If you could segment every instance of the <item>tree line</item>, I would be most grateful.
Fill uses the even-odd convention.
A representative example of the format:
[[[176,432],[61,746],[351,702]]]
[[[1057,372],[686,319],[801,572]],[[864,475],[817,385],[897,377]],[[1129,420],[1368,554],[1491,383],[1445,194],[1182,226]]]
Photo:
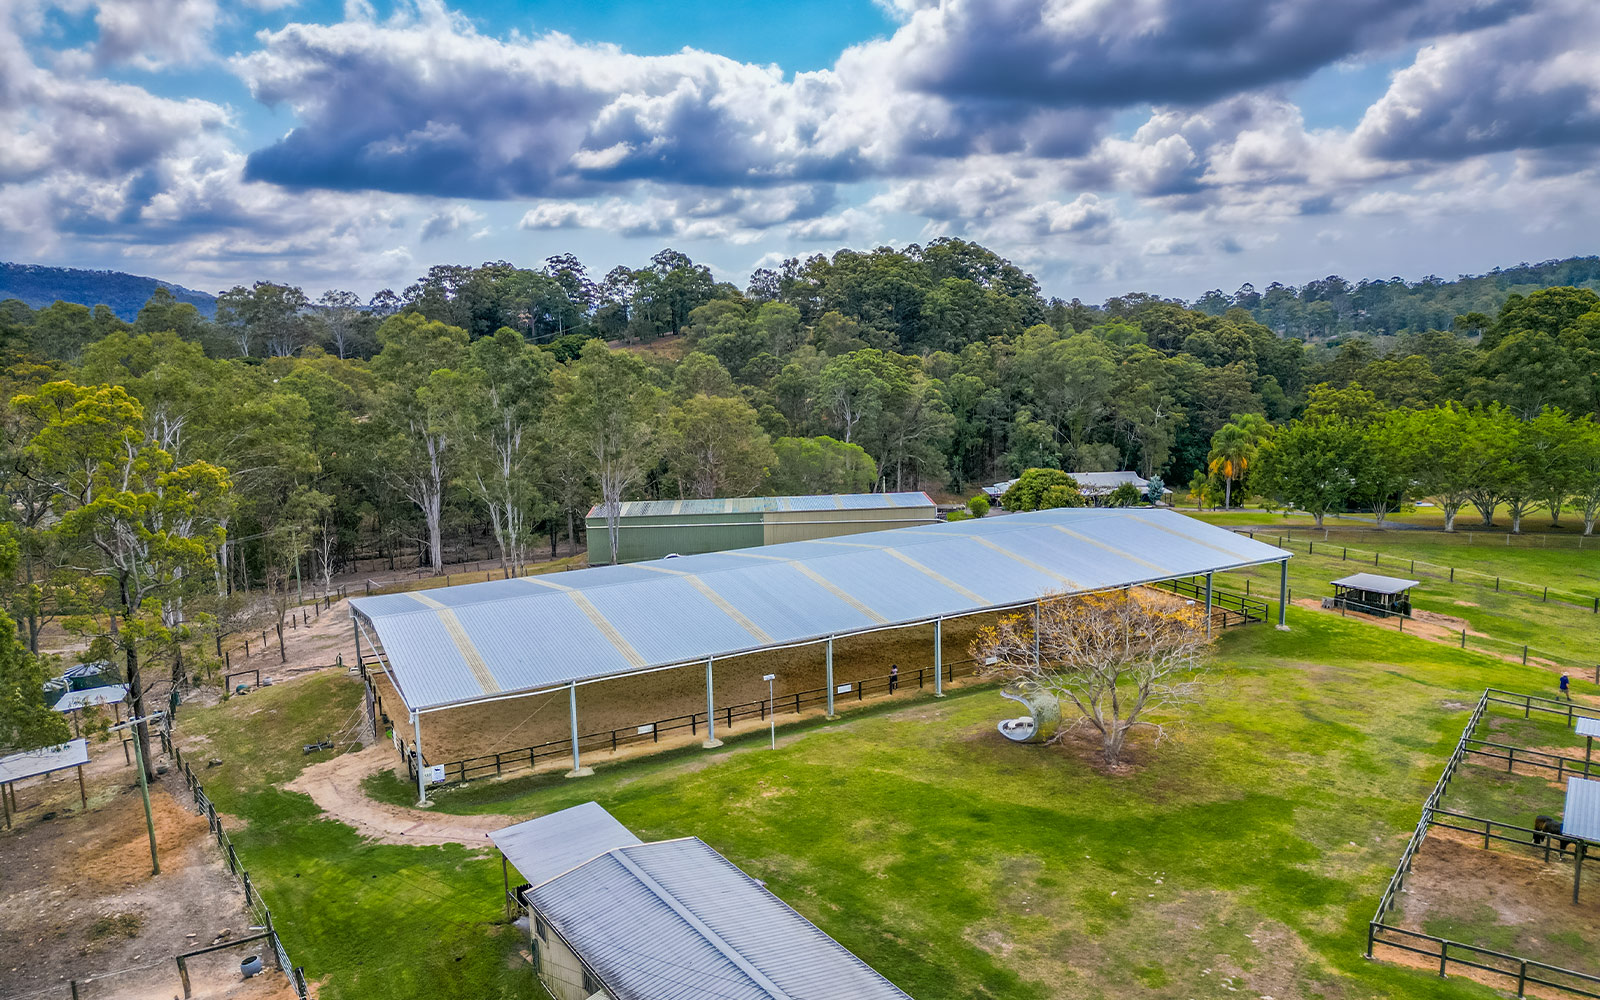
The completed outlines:
[[[0,302],[7,542],[16,549],[3,596],[23,664],[51,622],[84,638],[90,656],[117,661],[132,679],[155,661],[173,685],[212,668],[195,635],[225,632],[264,594],[283,617],[297,576],[328,583],[365,549],[412,551],[437,570],[466,533],[483,529],[506,569],[583,540],[583,517],[596,503],[609,514],[610,537],[589,540],[594,563],[611,557],[618,505],[625,499],[930,488],[954,491],[1035,468],[1081,472],[1126,468],[1171,482],[1215,468],[1219,439],[1244,432],[1253,451],[1225,481],[1306,504],[1269,475],[1296,437],[1336,423],[1364,436],[1375,412],[1462,414],[1520,428],[1544,427],[1557,408],[1576,429],[1597,410],[1600,296],[1572,287],[1513,296],[1472,335],[1440,330],[1335,348],[1280,336],[1239,307],[1214,315],[1149,296],[1125,296],[1099,307],[1042,297],[1030,275],[977,244],[939,239],[925,245],[786,261],[737,289],[675,250],[593,281],[575,257],[551,257],[543,267],[435,267],[405,289],[367,301],[333,291],[312,302],[298,289],[262,282],[223,294],[214,321],[159,288],[129,324],[104,308]]]

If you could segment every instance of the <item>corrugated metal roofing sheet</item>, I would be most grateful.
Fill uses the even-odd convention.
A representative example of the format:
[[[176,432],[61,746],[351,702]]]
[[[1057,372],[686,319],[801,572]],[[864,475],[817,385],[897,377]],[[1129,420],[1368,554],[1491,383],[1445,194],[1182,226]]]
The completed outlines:
[[[602,980],[615,1000],[909,1000],[909,996],[696,837],[618,848],[527,892],[529,900]]]
[[[904,528],[411,593],[353,599],[354,610],[371,622],[405,701],[411,709],[426,710],[502,693],[529,692],[649,667],[664,666],[893,624],[903,624],[1028,602],[1046,593],[1100,590],[1284,559],[1291,553],[1168,510],[1071,508]]]
[[[637,845],[643,842],[596,802],[589,802],[494,831],[488,835],[505,857],[531,885],[538,886],[598,856],[616,848]]]
[[[1571,776],[1568,780],[1565,807],[1562,819],[1563,835],[1570,835],[1594,843],[1600,843],[1600,782]]]
[[[91,706],[110,705],[124,701],[128,698],[129,689],[127,685],[109,685],[66,692],[54,705],[54,710],[60,712],[68,712]]]
[[[629,518],[696,514],[701,515],[816,510],[865,510],[910,507],[935,507],[934,501],[924,492],[884,493],[774,497],[753,497],[625,502],[620,505],[622,518]],[[589,511],[588,518],[603,517],[603,509],[597,505]]]
[[[1396,594],[1418,585],[1420,581],[1397,578],[1367,573],[1357,573],[1331,582],[1332,585],[1341,586],[1382,594]]]
[[[79,738],[57,746],[42,748],[11,755],[0,759],[0,785],[88,763],[87,740]]]
[[[1595,737],[1600,738],[1600,718],[1586,717],[1578,717],[1575,722],[1575,731],[1577,735],[1588,737]]]

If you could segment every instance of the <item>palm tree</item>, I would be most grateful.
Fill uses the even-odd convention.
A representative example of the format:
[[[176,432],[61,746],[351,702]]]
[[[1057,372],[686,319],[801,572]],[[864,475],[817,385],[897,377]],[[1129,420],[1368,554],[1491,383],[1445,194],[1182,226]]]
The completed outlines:
[[[1231,485],[1236,480],[1241,481],[1257,453],[1253,433],[1236,424],[1228,423],[1218,430],[1212,439],[1208,462],[1209,471],[1213,474],[1223,476],[1225,483],[1225,509],[1231,508]]]

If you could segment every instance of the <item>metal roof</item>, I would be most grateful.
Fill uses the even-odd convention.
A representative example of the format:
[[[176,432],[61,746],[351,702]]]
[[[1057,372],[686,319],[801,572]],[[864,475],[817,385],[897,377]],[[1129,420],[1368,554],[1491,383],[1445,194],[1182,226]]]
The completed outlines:
[[[682,664],[787,644],[1025,604],[1047,593],[1102,590],[1286,559],[1289,552],[1168,510],[1067,508],[896,529],[399,594],[354,598],[353,611],[372,626],[400,693],[410,710],[428,710],[500,695],[532,692],[651,668]]]
[[[1565,807],[1562,819],[1562,833],[1593,843],[1600,844],[1600,781],[1569,776],[1567,787]]]
[[[79,738],[60,745],[27,751],[0,758],[0,785],[88,763],[87,739]]]
[[[54,705],[54,710],[60,712],[69,712],[87,707],[120,703],[127,699],[129,691],[128,685],[123,684],[98,687],[66,692]]]
[[[1600,737],[1600,718],[1586,717],[1578,717],[1575,722],[1575,730],[1577,735],[1589,737]]]
[[[1335,586],[1341,586],[1381,594],[1397,594],[1417,585],[1420,581],[1396,578],[1367,573],[1358,573],[1330,582]]]
[[[641,841],[602,807],[593,801],[490,832],[489,837],[506,858],[531,885],[537,886],[615,848],[638,845]]]
[[[891,493],[816,495],[777,497],[751,497],[624,502],[620,504],[620,516],[626,518],[659,516],[732,514],[819,510],[864,510],[898,508],[935,507],[935,502],[924,492],[899,492]],[[589,517],[602,517],[605,511],[597,504],[589,512]]]
[[[619,847],[526,893],[527,899],[602,981],[613,1000],[908,1000],[909,996],[698,838]]]

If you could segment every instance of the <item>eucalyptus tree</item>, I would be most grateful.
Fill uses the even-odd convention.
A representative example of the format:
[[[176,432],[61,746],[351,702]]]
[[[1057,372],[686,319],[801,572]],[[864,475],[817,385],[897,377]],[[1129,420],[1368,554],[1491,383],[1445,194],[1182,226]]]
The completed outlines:
[[[502,567],[519,573],[524,563],[530,533],[529,519],[539,501],[535,487],[535,463],[541,451],[539,423],[548,401],[552,363],[548,354],[529,345],[517,331],[503,327],[492,336],[472,343],[457,412],[463,423],[461,479],[488,512]]]
[[[61,380],[13,400],[14,407],[30,421],[29,447],[40,479],[49,486],[58,518],[54,530],[61,542],[67,566],[100,582],[99,603],[108,616],[83,615],[67,623],[74,631],[99,638],[122,656],[134,714],[144,718],[146,686],[139,659],[142,648],[170,645],[182,634],[165,620],[160,609],[208,575],[225,534],[220,521],[229,504],[229,481],[225,469],[205,461],[176,462],[171,453],[151,440],[140,404],[120,386],[84,387]],[[149,759],[148,728],[142,722],[137,729],[140,751]]]
[[[564,374],[560,391],[560,411],[569,431],[568,445],[584,449],[600,495],[600,502],[607,524],[610,562],[616,563],[621,501],[655,463],[659,450],[660,391],[648,381],[648,366],[634,354],[612,350],[592,340]]]
[[[377,419],[385,440],[382,461],[387,479],[416,506],[425,521],[430,567],[437,573],[443,564],[442,518],[445,493],[456,468],[460,426],[456,412],[465,377],[460,370],[467,359],[467,331],[412,313],[390,317],[377,331],[382,348],[372,363],[379,382]]]

